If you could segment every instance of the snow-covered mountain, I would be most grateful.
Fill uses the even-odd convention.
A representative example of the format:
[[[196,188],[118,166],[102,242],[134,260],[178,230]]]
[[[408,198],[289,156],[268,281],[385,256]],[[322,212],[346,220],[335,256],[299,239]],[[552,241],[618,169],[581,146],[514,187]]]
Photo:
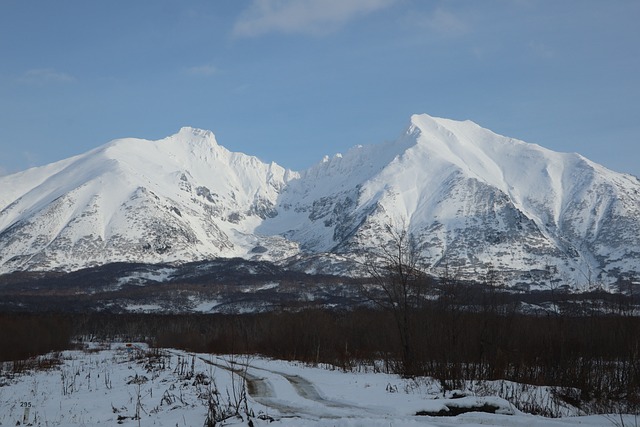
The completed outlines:
[[[40,168],[32,169],[0,179],[0,268],[3,272],[27,269],[74,269],[116,261],[155,262],[170,261],[183,262],[218,257],[246,256],[253,248],[265,258],[281,258],[297,251],[297,245],[277,237],[258,237],[251,233],[265,219],[276,214],[275,207],[279,194],[289,180],[298,175],[275,164],[266,164],[254,157],[230,152],[218,144],[211,132],[184,127],[176,134],[160,141],[133,139],[116,140],[85,154]]]
[[[396,141],[378,145],[355,147],[345,154],[328,158],[300,174],[240,153],[232,153],[217,144],[211,132],[184,127],[178,134],[159,141],[120,139],[85,154],[53,164],[0,178],[0,273],[18,270],[71,269],[117,261],[158,262],[182,262],[217,257],[240,257],[280,261],[295,256],[305,268],[336,265],[317,253],[350,254],[355,247],[380,244],[387,224],[405,225],[419,240],[423,251],[433,268],[446,265],[460,277],[477,278],[491,268],[502,272],[511,283],[562,279],[578,285],[600,282],[607,283],[640,273],[640,181],[634,176],[616,173],[575,154],[556,153],[539,146],[500,136],[469,121],[461,122],[415,114],[407,131]]]

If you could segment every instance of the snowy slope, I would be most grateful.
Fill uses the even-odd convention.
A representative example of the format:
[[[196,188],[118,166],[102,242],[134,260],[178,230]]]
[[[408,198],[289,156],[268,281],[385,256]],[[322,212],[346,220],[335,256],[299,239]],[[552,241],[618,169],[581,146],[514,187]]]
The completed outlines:
[[[189,128],[162,140],[119,139],[88,153],[47,166],[0,178],[0,272],[19,270],[73,269],[115,261],[182,262],[221,256],[281,260],[297,254],[304,268],[317,271],[330,269],[336,259],[317,256],[323,253],[347,255],[356,247],[381,245],[386,224],[405,225],[419,238],[424,253],[432,267],[447,265],[462,277],[476,278],[495,266],[510,283],[548,282],[552,276],[577,286],[614,282],[619,277],[640,273],[640,181],[634,176],[615,173],[576,154],[559,153],[493,133],[469,121],[461,122],[415,114],[406,132],[394,142],[355,148],[327,159],[300,174],[221,147],[211,132]]]

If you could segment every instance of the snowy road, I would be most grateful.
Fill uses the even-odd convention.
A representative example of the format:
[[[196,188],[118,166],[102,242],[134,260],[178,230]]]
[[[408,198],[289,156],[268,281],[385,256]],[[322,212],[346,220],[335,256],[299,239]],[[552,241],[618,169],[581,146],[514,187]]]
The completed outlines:
[[[208,359],[199,355],[200,360],[210,365],[233,372],[241,376],[246,380],[247,390],[252,399],[264,406],[278,412],[283,417],[301,417],[317,419],[335,419],[375,414],[384,415],[374,407],[366,407],[335,400],[328,399],[323,396],[312,382],[299,375],[264,368],[260,368],[238,363],[232,363],[223,358]]]

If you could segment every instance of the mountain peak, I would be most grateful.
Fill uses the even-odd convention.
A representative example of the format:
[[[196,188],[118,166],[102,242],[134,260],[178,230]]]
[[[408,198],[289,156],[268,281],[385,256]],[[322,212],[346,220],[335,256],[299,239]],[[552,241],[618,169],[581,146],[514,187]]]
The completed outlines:
[[[183,140],[199,141],[206,142],[212,145],[218,145],[215,135],[212,131],[193,127],[186,126],[181,128],[178,132],[170,137],[178,139]]]
[[[440,120],[442,120],[443,119],[433,116],[432,116],[426,113],[421,113],[419,114],[415,114],[411,115],[411,123],[416,126],[418,126],[431,123],[436,123]]]
[[[432,116],[426,113],[419,114],[413,114],[411,117],[411,125],[417,127],[426,129],[447,128],[450,126],[462,125],[465,126],[471,124],[477,126],[479,126],[473,122],[469,120],[462,121]]]

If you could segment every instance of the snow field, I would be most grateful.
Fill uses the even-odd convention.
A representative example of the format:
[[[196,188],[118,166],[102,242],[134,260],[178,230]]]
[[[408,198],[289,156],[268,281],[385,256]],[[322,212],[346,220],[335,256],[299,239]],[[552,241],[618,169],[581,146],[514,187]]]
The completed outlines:
[[[83,351],[68,351],[61,353],[61,365],[49,370],[10,375],[6,363],[0,378],[0,425],[11,425],[56,426],[128,425],[133,426],[203,426],[207,415],[207,404],[210,398],[218,402],[217,411],[238,408],[242,418],[230,417],[217,425],[248,425],[249,418],[254,426],[312,426],[317,427],[350,426],[424,426],[428,427],[461,426],[471,427],[488,426],[582,426],[601,427],[621,425],[619,416],[588,416],[551,419],[521,413],[508,402],[497,397],[468,396],[460,398],[444,398],[437,383],[431,379],[406,380],[394,375],[340,371],[257,357],[192,354],[176,350],[150,350],[143,344],[128,345],[120,343]],[[497,414],[471,412],[454,417],[415,416],[418,411],[438,411],[448,407],[467,407],[491,405],[497,408]],[[622,419],[628,426],[638,421],[632,415]],[[544,387],[537,392],[548,393]]]

